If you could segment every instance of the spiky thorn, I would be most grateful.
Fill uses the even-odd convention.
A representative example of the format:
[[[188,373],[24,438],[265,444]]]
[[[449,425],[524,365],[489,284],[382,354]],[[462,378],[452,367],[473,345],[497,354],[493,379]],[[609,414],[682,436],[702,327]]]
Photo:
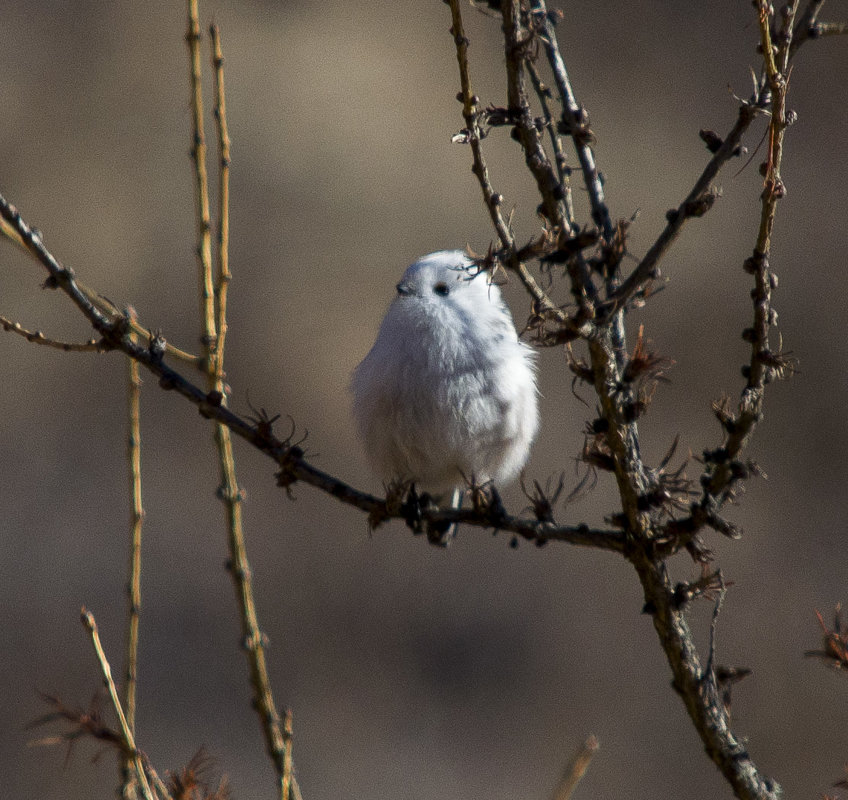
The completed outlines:
[[[279,413],[271,417],[263,406],[257,409],[251,404],[248,397],[248,406],[253,415],[246,416],[257,428],[260,435],[269,439],[273,437],[273,424],[282,417]],[[289,438],[294,435],[295,424],[292,418],[288,417],[292,427],[292,431]]]
[[[467,483],[473,510],[478,514],[487,516],[493,528],[497,529],[503,521],[506,515],[506,510],[499,493],[491,480],[479,486],[472,478]]]
[[[696,493],[691,490],[692,482],[685,476],[685,469],[689,460],[684,461],[677,469],[672,472],[667,471],[667,467],[674,455],[679,443],[679,435],[676,436],[669,449],[657,468],[652,471],[652,483],[650,489],[639,498],[640,509],[647,511],[657,509],[671,517],[673,511],[682,511],[688,508],[690,499]]]
[[[823,633],[823,650],[806,650],[804,655],[808,657],[817,657],[822,659],[830,666],[835,669],[841,669],[848,668],[848,632],[842,632],[841,613],[841,603],[835,606],[833,628],[828,628],[824,621],[822,614],[816,609],[816,616]]]
[[[551,490],[551,481],[549,477],[544,491],[537,480],[534,480],[532,489],[528,490],[523,473],[520,477],[520,486],[523,493],[531,504],[526,510],[530,510],[539,522],[554,522],[553,510],[564,488],[564,474],[560,474],[555,488]]]
[[[293,494],[290,487],[298,480],[295,469],[307,453],[302,446],[308,437],[309,432],[306,428],[303,435],[297,441],[293,441],[296,433],[296,424],[291,417],[287,416],[291,426],[290,433],[282,443],[284,451],[278,462],[282,466],[275,475],[278,486],[285,488],[288,498],[293,500]],[[265,420],[264,435],[269,435],[270,427],[278,417]],[[264,423],[260,420],[259,425]]]
[[[735,414],[732,409],[732,402],[729,396],[725,394],[718,400],[714,400],[711,405],[712,412],[719,422],[725,434],[730,435],[735,432],[737,419]]]
[[[608,244],[602,244],[600,257],[591,262],[597,271],[604,277],[616,274],[622,261],[627,254],[627,232],[633,220],[621,219],[614,226],[612,237]]]
[[[211,792],[204,777],[214,762],[213,758],[208,755],[203,747],[196,752],[187,765],[175,772],[168,772],[166,783],[170,796],[175,800],[228,800],[230,796],[227,777],[223,775],[216,790]]]
[[[557,265],[566,264],[577,255],[587,249],[596,245],[600,238],[600,232],[596,227],[586,227],[570,236],[563,230],[556,239],[555,248],[540,257],[541,264]]]
[[[589,363],[583,358],[575,354],[570,344],[566,344],[566,354],[569,370],[575,375],[575,381],[581,381],[591,386],[594,382],[594,373]]]
[[[382,524],[392,518],[400,515],[406,518],[407,525],[417,532],[409,523],[408,515],[412,506],[404,506],[413,487],[412,483],[407,480],[394,480],[384,486],[385,496],[385,504],[375,506],[370,512],[368,518],[369,531],[373,532]],[[420,507],[417,507],[418,517],[420,522]]]
[[[587,437],[584,441],[584,445],[580,455],[580,459],[594,469],[610,472],[615,472],[615,463],[614,456],[603,432],[591,437]]]
[[[664,375],[664,371],[675,364],[673,360],[659,355],[648,347],[649,342],[644,335],[644,325],[640,324],[632,355],[623,373],[624,382],[633,383],[648,381],[668,380]]]
[[[389,485],[388,490],[393,495],[393,504],[401,497],[405,497],[399,507],[408,528],[416,535],[424,533],[426,528],[424,516],[424,512],[436,508],[428,494],[419,494],[413,482],[399,482]]]
[[[733,585],[733,581],[724,581],[719,570],[710,571],[708,564],[701,564],[701,578],[691,582],[679,582],[673,591],[672,602],[676,608],[682,609],[694,600],[701,598],[715,602],[721,591]]]

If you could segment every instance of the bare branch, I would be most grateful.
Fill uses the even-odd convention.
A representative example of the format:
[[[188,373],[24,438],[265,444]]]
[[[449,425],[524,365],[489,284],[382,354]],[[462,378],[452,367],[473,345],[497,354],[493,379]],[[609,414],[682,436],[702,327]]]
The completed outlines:
[[[214,292],[212,272],[210,205],[209,201],[201,78],[201,60],[200,49],[201,33],[198,18],[198,0],[187,0],[188,22],[186,40],[189,51],[192,124],[192,142],[191,155],[194,167],[195,201],[198,240],[197,255],[199,281],[200,315],[205,331],[214,331],[215,323]],[[207,359],[211,358],[210,354],[214,352],[215,340],[203,341],[204,346],[208,348]]]
[[[751,357],[743,372],[747,380],[733,425],[724,446],[707,465],[708,482],[704,498],[705,506],[720,505],[727,499],[735,481],[734,467],[761,419],[766,383],[792,373],[792,363],[783,353],[770,350],[769,331],[776,317],[771,307],[771,295],[778,281],[770,269],[770,243],[778,203],[786,191],[780,174],[784,133],[790,122],[787,115],[786,105],[793,24],[798,5],[796,0],[783,8],[779,47],[775,48],[772,40],[769,4],[761,1],[758,6],[758,18],[766,76],[771,96],[771,110],[768,133],[768,149],[761,203],[760,223],[753,254],[745,261],[744,270],[754,276],[755,286],[751,293],[754,313],[753,326],[745,332],[745,338],[751,342]]]
[[[48,338],[40,331],[30,331],[24,328],[20,324],[0,315],[0,325],[4,330],[18,334],[30,342],[69,352],[105,352],[110,348],[101,340],[92,339],[84,343],[72,343],[55,340]]]
[[[210,32],[212,47],[212,63],[214,74],[215,104],[214,112],[216,124],[219,153],[219,198],[217,248],[217,276],[215,288],[216,323],[215,372],[216,378],[220,381],[224,379],[223,362],[227,330],[227,304],[228,288],[232,277],[229,268],[229,178],[231,157],[230,152],[230,140],[227,123],[223,65],[224,61],[218,25],[211,25]]]
[[[129,576],[127,586],[128,608],[129,618],[127,636],[125,662],[125,680],[123,696],[128,728],[135,735],[137,670],[141,596],[140,574],[141,570],[141,547],[144,512],[142,502],[141,463],[140,396],[141,382],[138,362],[128,358],[127,410],[128,416],[128,430],[127,451],[131,508],[130,535]],[[129,795],[128,788],[134,781],[131,759],[126,756],[122,767],[125,796]],[[132,320],[135,314],[133,309],[127,309],[127,316]]]
[[[588,119],[584,110],[578,103],[572,89],[566,68],[560,53],[553,25],[544,0],[531,0],[531,10],[556,82],[558,93],[563,105],[562,121],[564,132],[571,136],[575,146],[591,204],[593,221],[601,230],[606,241],[610,242],[612,238],[613,226],[605,200],[603,185],[594,160],[594,155],[590,145],[593,138],[588,126]]]
[[[504,263],[516,272],[524,285],[539,307],[557,317],[559,322],[565,324],[568,318],[547,295],[523,263],[516,257],[514,235],[509,224],[502,211],[503,197],[493,189],[482,150],[478,107],[479,99],[473,93],[470,77],[467,54],[469,41],[465,35],[460,8],[460,0],[449,0],[452,17],[451,32],[455,42],[461,82],[461,97],[466,126],[463,140],[471,146],[473,165],[472,169],[480,184],[484,200],[502,247]]]
[[[563,191],[563,200],[569,229],[572,230],[576,227],[570,178],[571,170],[567,164],[567,160],[560,135],[557,130],[556,125],[549,101],[551,94],[550,88],[544,84],[535,63],[529,59],[526,63],[527,71],[543,111],[545,128],[548,132],[552,147],[559,181]]]
[[[195,139],[194,159],[197,194],[198,251],[201,274],[202,340],[206,354],[208,392],[226,406],[226,394],[224,382],[224,352],[228,288],[231,278],[229,266],[229,186],[230,142],[227,128],[222,46],[218,29],[213,25],[210,30],[212,41],[212,63],[215,79],[215,112],[220,166],[217,280],[213,291],[208,190],[203,143],[201,94],[198,51],[199,25],[196,0],[189,0],[189,41]],[[230,428],[219,422],[214,427],[221,483],[217,494],[225,505],[230,557],[229,568],[236,592],[242,628],[243,646],[247,653],[254,698],[253,706],[260,720],[268,754],[277,773],[281,800],[289,800],[291,785],[291,736],[284,733],[271,689],[265,656],[266,638],[259,627],[243,525],[243,495],[237,480]]]
[[[463,114],[466,124],[464,140],[471,146],[473,161],[473,170],[479,181],[486,206],[488,210],[502,246],[507,252],[511,252],[515,245],[514,236],[508,222],[504,217],[501,208],[504,197],[494,191],[482,151],[478,109],[479,99],[473,92],[469,71],[467,54],[469,41],[465,35],[460,8],[460,0],[449,0],[452,17],[451,33],[455,43],[461,83],[461,92],[459,96],[463,104]]]
[[[648,283],[660,278],[659,263],[680,234],[686,222],[692,218],[702,216],[717,196],[712,184],[724,164],[740,152],[743,136],[759,113],[763,110],[766,99],[764,95],[759,95],[740,105],[736,122],[715,152],[690,192],[680,205],[667,213],[667,225],[637,266],[609,300],[603,311],[605,318],[624,307]]]
[[[125,750],[131,756],[134,766],[136,779],[141,790],[144,800],[156,800],[149,785],[142,757],[136,746],[133,733],[129,726],[118,696],[117,690],[111,674],[110,666],[102,646],[94,616],[84,607],[81,612],[81,620],[88,631],[100,666],[102,675],[118,720]]]

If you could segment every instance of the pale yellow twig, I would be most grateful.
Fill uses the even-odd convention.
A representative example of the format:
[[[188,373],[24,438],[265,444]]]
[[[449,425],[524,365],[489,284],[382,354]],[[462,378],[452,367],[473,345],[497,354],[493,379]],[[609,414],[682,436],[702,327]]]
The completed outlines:
[[[229,209],[229,138],[227,130],[223,72],[223,57],[219,32],[212,27],[212,59],[215,76],[216,116],[221,169],[218,244],[218,280],[209,305],[205,293],[212,290],[208,179],[205,168],[205,148],[203,144],[199,51],[198,44],[200,36],[197,0],[188,0],[189,22],[188,26],[193,98],[195,171],[198,224],[198,251],[201,269],[202,340],[206,355],[208,390],[220,398],[221,405],[226,406],[223,363],[224,355],[222,332],[226,330],[226,301],[230,277],[228,253]],[[239,606],[244,646],[247,652],[256,711],[259,715],[268,753],[277,772],[281,800],[289,800],[292,782],[291,755],[291,734],[284,730],[272,694],[265,657],[265,639],[259,627],[243,529],[242,494],[237,481],[230,429],[218,423],[215,430],[221,481],[219,496],[225,505],[229,538],[230,567]]]
[[[96,308],[109,316],[120,315],[120,312],[115,305],[77,280],[76,286]],[[0,235],[20,248],[36,261],[40,261],[39,256],[23,240],[19,234],[7,220],[0,218]],[[202,359],[197,356],[166,343],[165,348],[167,353],[178,360],[191,364],[202,369]],[[142,339],[149,336],[149,330],[135,320],[130,320],[130,326],[133,332]],[[85,350],[97,350],[97,347],[87,346],[83,347],[79,346],[65,347],[63,343],[55,345],[45,341],[40,343],[56,347],[57,349],[78,351]],[[37,337],[30,341],[36,341]]]
[[[96,622],[93,616],[84,606],[81,611],[81,620],[89,632],[91,639],[112,704],[119,723],[125,749],[132,761],[135,771],[137,780],[144,800],[156,800],[150,787],[145,770],[142,757],[136,746],[134,735],[128,725],[111,672],[110,666],[101,643]]]
[[[0,315],[0,325],[4,330],[18,334],[30,342],[69,352],[104,352],[109,349],[102,340],[93,339],[83,343],[73,343],[54,340],[47,337],[40,331],[30,331],[24,328],[20,324]]]
[[[230,141],[227,123],[223,65],[224,61],[218,25],[211,25],[210,30],[212,45],[212,63],[214,76],[215,104],[214,112],[217,125],[219,152],[219,214],[217,260],[217,271],[215,293],[217,316],[217,330],[215,360],[215,376],[219,381],[224,379],[223,363],[227,326],[227,300],[229,283],[232,277],[229,268],[229,201]]]
[[[212,262],[211,228],[202,97],[200,43],[201,38],[197,0],[187,0],[188,24],[186,36],[189,51],[192,130],[192,143],[191,154],[194,165],[195,205],[197,228],[197,257],[199,282],[200,312],[205,336],[213,337],[203,341],[207,359],[207,370],[214,356],[215,344],[215,316]]]
[[[136,699],[138,645],[141,599],[140,571],[141,567],[141,543],[144,515],[141,486],[140,376],[138,363],[130,358],[128,362],[128,437],[127,450],[131,507],[129,573],[127,588],[129,619],[127,637],[124,694],[127,722],[130,731],[135,735]],[[124,777],[125,787],[130,777],[129,760],[124,763]],[[135,311],[129,307],[126,315],[131,320],[135,319]]]

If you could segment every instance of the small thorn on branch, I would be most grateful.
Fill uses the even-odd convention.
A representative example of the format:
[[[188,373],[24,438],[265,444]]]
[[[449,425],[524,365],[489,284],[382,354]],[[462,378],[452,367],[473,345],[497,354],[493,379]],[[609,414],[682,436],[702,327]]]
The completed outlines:
[[[841,610],[841,603],[835,606],[833,627],[829,629],[824,620],[822,615],[817,609],[815,612],[819,625],[823,633],[823,650],[807,650],[804,655],[808,657],[817,657],[822,659],[831,667],[835,669],[843,669],[848,668],[848,631],[842,631]]]

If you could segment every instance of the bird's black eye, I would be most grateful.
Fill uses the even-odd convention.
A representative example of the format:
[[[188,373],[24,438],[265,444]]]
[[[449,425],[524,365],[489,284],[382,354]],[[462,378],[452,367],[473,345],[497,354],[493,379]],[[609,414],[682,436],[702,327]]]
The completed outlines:
[[[438,282],[433,287],[433,291],[437,294],[441,296],[447,296],[450,290],[447,284],[443,282]]]

